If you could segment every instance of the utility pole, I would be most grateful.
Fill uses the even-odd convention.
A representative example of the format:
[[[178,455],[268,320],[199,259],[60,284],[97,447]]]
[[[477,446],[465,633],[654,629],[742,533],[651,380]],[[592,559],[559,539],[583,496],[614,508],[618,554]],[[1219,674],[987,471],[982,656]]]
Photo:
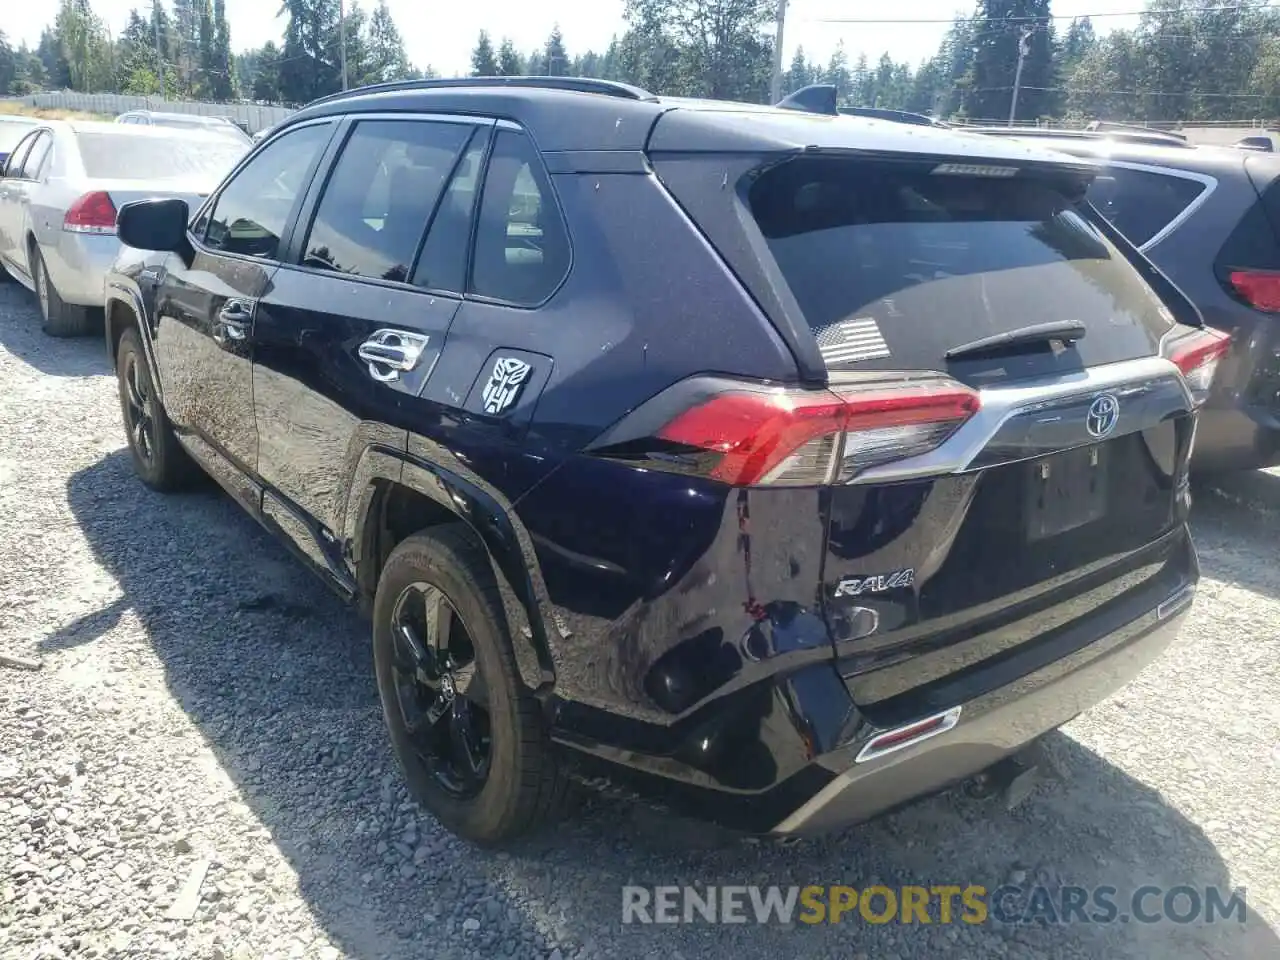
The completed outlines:
[[[771,103],[778,103],[782,98],[782,77],[784,26],[788,0],[778,0],[776,16],[776,30],[774,58],[771,81]]]
[[[1018,61],[1016,69],[1009,116],[1007,126],[1012,127],[1015,121],[1017,105],[1019,96],[1024,63],[1030,51],[1030,41],[1035,29],[1031,26],[1023,26],[1019,43]]]
[[[348,89],[347,54],[346,21],[345,23],[345,5],[343,0],[339,0],[340,22],[340,51],[341,73],[341,84],[343,92]]]
[[[153,14],[155,38],[156,68],[158,87],[158,94],[163,100],[164,94],[164,63],[161,43],[160,22],[160,11],[159,0],[153,0]]]

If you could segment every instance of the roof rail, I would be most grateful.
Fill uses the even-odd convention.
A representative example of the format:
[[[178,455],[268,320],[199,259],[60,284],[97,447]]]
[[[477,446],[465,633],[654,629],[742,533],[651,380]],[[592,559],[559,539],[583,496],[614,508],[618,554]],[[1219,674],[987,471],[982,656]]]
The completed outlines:
[[[613,81],[592,78],[525,76],[502,76],[498,77],[482,77],[406,80],[369,85],[335,93],[310,101],[307,106],[334,101],[357,95],[396,91],[497,87],[536,88],[598,94],[640,101],[656,101],[657,97],[645,90],[631,85]]]
[[[1014,127],[1000,126],[994,127],[967,126],[958,128],[964,132],[1023,138],[1034,138],[1038,137],[1085,140],[1111,140],[1192,149],[1193,145],[1183,138],[1176,135],[1154,130],[1143,131],[1110,129],[1098,130],[1062,129],[1037,127]]]

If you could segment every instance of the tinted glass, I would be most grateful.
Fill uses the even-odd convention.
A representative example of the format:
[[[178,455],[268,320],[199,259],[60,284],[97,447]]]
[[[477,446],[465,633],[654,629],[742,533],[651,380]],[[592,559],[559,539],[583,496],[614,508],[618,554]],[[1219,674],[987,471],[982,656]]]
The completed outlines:
[[[220,180],[245,153],[245,146],[230,139],[214,136],[195,136],[174,135],[162,139],[121,130],[117,132],[76,132],[76,138],[87,177],[95,179],[145,180],[167,180],[189,178]]]
[[[1111,166],[1098,176],[1088,190],[1087,197],[1099,212],[1133,243],[1140,246],[1146,243],[1185,210],[1206,188],[1204,184],[1187,178]]]
[[[1226,282],[1232,270],[1241,268],[1274,271],[1280,270],[1280,178],[1263,191],[1262,198],[1248,209],[1231,233],[1217,257],[1215,266],[1221,279]]]
[[[304,263],[308,266],[379,279],[407,281],[419,245],[438,198],[473,130],[470,125],[421,121],[368,121],[359,123],[345,145],[325,187],[306,243]]]
[[[429,289],[460,292],[464,289],[468,247],[480,173],[488,138],[482,134],[476,136],[458,166],[432,221],[413,279],[414,284]]]
[[[20,176],[24,161],[36,138],[34,134],[21,141],[10,154],[5,166],[5,176],[10,177],[16,177]]]
[[[209,215],[200,219],[193,229],[210,247],[228,252],[271,259],[277,256],[280,239],[295,203],[308,181],[313,164],[327,143],[331,132],[330,124],[303,127],[285,134],[262,149],[240,169],[221,191]]]
[[[24,161],[21,176],[27,179],[36,179],[41,175],[43,167],[52,146],[52,136],[47,133],[41,133],[32,146]]]
[[[1081,322],[1096,333],[1088,339],[1090,350],[1147,352],[1153,336],[1172,325],[1166,310],[1128,261],[1083,215],[1065,182],[932,174],[931,169],[841,160],[801,159],[773,168],[749,192],[753,213],[779,268],[815,336],[828,365],[872,361],[898,367],[939,369],[949,348],[1031,324]]]
[[[565,228],[535,149],[525,135],[506,130],[498,132],[485,180],[476,237],[471,289],[474,293],[512,303],[531,306],[544,302],[561,283],[569,266],[569,243]]]

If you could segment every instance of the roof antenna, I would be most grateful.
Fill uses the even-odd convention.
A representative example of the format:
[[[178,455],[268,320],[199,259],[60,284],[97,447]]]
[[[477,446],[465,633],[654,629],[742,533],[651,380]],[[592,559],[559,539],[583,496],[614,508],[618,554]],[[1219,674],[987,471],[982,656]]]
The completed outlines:
[[[837,89],[835,85],[827,84],[814,84],[802,88],[786,96],[776,104],[778,108],[810,113],[834,116],[838,115],[837,102]]]

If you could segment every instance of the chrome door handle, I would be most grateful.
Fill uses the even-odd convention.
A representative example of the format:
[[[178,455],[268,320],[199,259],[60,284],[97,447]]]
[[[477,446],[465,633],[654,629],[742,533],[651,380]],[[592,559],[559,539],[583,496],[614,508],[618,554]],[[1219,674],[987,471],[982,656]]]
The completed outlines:
[[[380,329],[358,347],[357,355],[367,363],[369,376],[380,382],[388,383],[398,381],[402,373],[411,371],[416,367],[429,341],[427,335],[392,329]]]
[[[218,313],[213,332],[213,339],[220,344],[229,341],[242,341],[247,338],[249,327],[253,320],[254,311],[253,302],[231,299],[226,301]]]

